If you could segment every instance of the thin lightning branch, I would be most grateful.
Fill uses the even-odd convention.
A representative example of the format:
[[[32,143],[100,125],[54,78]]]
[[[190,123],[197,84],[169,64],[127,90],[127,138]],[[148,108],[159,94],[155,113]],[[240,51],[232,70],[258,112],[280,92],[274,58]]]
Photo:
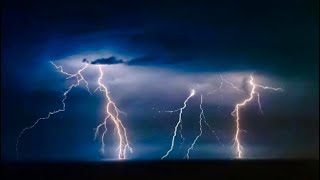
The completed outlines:
[[[190,148],[189,147],[187,153],[185,157],[187,159],[189,159],[189,154],[190,152],[193,148],[197,141],[201,136],[203,132],[202,127],[202,123],[204,122],[208,128],[214,135],[218,141],[223,147],[225,145],[221,144],[220,139],[215,132],[211,127],[206,120],[206,119],[203,108],[202,109],[203,99],[203,95],[201,95],[200,104],[200,109],[201,111],[199,117],[199,133],[198,135],[194,140]]]
[[[104,121],[106,122],[103,123],[104,127],[104,131],[102,135],[101,141],[102,145],[101,147],[101,151],[104,155],[105,149],[105,145],[104,140],[106,132],[107,132],[106,121],[108,118],[108,116],[107,116]]]
[[[71,74],[64,71],[62,66],[59,66],[55,64],[51,61],[50,62],[54,67],[60,71],[60,73],[64,74],[68,76],[66,79],[69,79],[75,77],[77,78],[77,81],[83,81],[86,85],[87,90],[92,96],[92,94],[89,88],[89,84],[85,79],[81,73],[84,70],[88,67],[88,64],[87,64],[81,69],[76,73],[75,74]]]
[[[243,150],[243,148],[240,141],[240,131],[242,131],[240,128],[240,117],[239,112],[240,108],[246,106],[247,103],[251,101],[254,97],[255,94],[257,97],[258,104],[261,112],[262,112],[261,108],[260,97],[259,93],[257,92],[256,91],[257,86],[259,88],[277,91],[282,91],[284,90],[280,88],[276,88],[265,86],[259,85],[254,83],[254,79],[252,75],[250,75],[250,80],[249,82],[252,87],[250,94],[250,96],[242,102],[238,104],[236,104],[234,111],[230,114],[236,117],[235,122],[236,120],[236,131],[234,139],[235,139],[236,150],[237,156],[238,158],[242,158]]]
[[[241,90],[232,83],[224,79],[222,75],[220,75],[223,82],[224,82],[231,85],[231,87],[238,91],[239,91]]]
[[[175,138],[177,134],[177,131],[179,126],[182,127],[181,125],[182,121],[182,114],[184,109],[186,108],[188,100],[193,96],[195,95],[195,90],[192,90],[190,94],[186,100],[184,102],[184,106],[176,110],[172,111],[167,111],[170,112],[174,112],[179,111],[179,120],[176,125],[174,130],[174,134],[172,138],[171,146],[169,150],[167,152],[161,159],[162,159],[166,158],[173,149],[175,142]]]
[[[258,106],[259,106],[260,113],[263,114],[262,107],[260,101],[260,94],[258,93],[256,93]]]
[[[215,89],[212,91],[208,93],[208,95],[216,93],[218,91],[220,91],[221,93],[223,85],[223,81],[221,80],[219,88]],[[221,74],[220,77],[222,78]]]
[[[69,77],[74,75],[75,74],[70,74],[64,71],[62,66],[59,66],[54,63],[51,61],[50,62],[55,68],[59,70],[59,72],[68,76]],[[85,68],[87,66],[86,64]]]
[[[190,148],[188,148],[187,153],[185,157],[185,158],[189,159],[189,154],[190,152],[193,148],[195,144],[199,138],[202,134],[202,122],[205,117],[204,114],[203,108],[202,107],[203,97],[201,94],[201,98],[200,107],[201,112],[199,116],[199,133],[198,135],[194,140]]]
[[[108,89],[102,82],[103,75],[102,66],[100,65],[97,67],[99,68],[100,76],[98,79],[98,84],[99,86],[95,91],[99,90],[103,92],[105,92],[105,96],[107,100],[106,109],[107,116],[106,117],[102,123],[97,126],[96,134],[97,136],[99,128],[104,125],[105,129],[105,130],[102,135],[102,145],[101,149],[104,154],[104,145],[105,147],[104,140],[105,134],[107,130],[106,126],[106,122],[109,118],[114,123],[117,133],[117,135],[119,139],[119,144],[117,150],[119,150],[118,157],[118,159],[125,159],[126,157],[126,153],[128,150],[132,153],[132,149],[129,145],[129,142],[127,136],[126,128],[124,127],[122,122],[119,117],[119,113],[124,113],[120,111],[116,105],[110,98]]]
[[[209,95],[213,94],[219,91],[220,92],[221,100],[221,105],[223,102],[224,97],[222,93],[223,91],[224,84],[228,84],[234,89],[237,91],[242,91],[232,83],[223,78],[223,77],[220,73],[220,80],[221,78],[220,85],[217,89],[215,89],[212,91],[206,94]],[[220,108],[219,104],[218,107],[219,108]]]
[[[95,141],[97,137],[99,134],[99,130],[102,126],[103,127],[105,128],[105,132],[107,128],[106,127],[106,123],[105,122],[107,121],[102,122],[104,123],[99,124],[96,128],[94,139]],[[104,119],[107,120],[110,116],[109,115]]]
[[[68,87],[66,91],[63,92],[63,98],[61,102],[62,104],[62,108],[59,109],[54,111],[49,112],[47,116],[45,117],[38,118],[32,125],[27,127],[22,130],[17,138],[16,145],[17,160],[19,157],[19,153],[18,149],[20,140],[22,136],[26,131],[31,129],[37,125],[41,120],[48,119],[53,115],[63,111],[65,111],[66,106],[65,101],[67,98],[67,94],[74,88],[80,85],[81,80],[82,81],[86,83],[86,86],[89,93],[91,94],[91,93],[88,87],[88,83],[83,77],[81,73],[84,70],[88,67],[88,64],[87,64],[81,69],[76,72],[78,73],[72,74],[68,73],[63,70],[62,66],[58,66],[51,61],[50,62],[55,68],[59,70],[59,72],[63,74],[68,76],[67,79],[71,78],[72,77],[76,77],[77,81],[76,83],[72,84]]]
[[[182,122],[180,125],[180,130],[179,131],[180,137],[182,140],[180,144],[180,147],[178,148],[182,148],[184,141],[185,143],[185,138],[182,133],[182,128],[183,130]]]
[[[259,87],[263,89],[271,90],[278,91],[283,91],[283,89],[281,88],[275,88],[266,86],[258,85],[257,84],[254,86]]]
[[[182,140],[180,144],[180,148],[179,146],[180,149],[185,141],[185,138],[182,133],[183,126],[181,122],[179,126],[179,131],[180,137]],[[155,110],[159,113],[163,112],[173,114],[171,113],[180,112],[180,110],[181,108],[174,110],[168,111],[170,110],[165,111],[161,111],[156,108],[152,108]]]
[[[234,85],[234,84],[229,81],[226,80],[226,78],[225,80],[221,74],[220,77],[221,79],[219,88],[215,89],[207,94],[208,95],[216,93],[218,91],[222,92],[223,91],[222,89],[225,83],[229,84],[230,86],[231,84],[231,87],[238,91],[240,91],[240,89]]]
[[[202,117],[203,115],[203,121],[207,126],[209,130],[213,133],[215,137],[222,146],[223,146],[225,145],[221,143],[220,140],[219,136],[217,135],[214,129],[210,126],[206,120],[204,113],[203,113]]]
[[[220,85],[217,89],[215,89],[207,94],[208,95],[213,94],[219,91],[221,93],[223,92],[223,88],[225,84],[229,84],[231,87],[237,91],[241,91],[240,89],[231,82],[227,80],[220,74],[220,80],[221,78]],[[204,122],[214,135],[217,139],[219,143],[223,146],[224,146],[220,141],[220,139],[215,132],[213,128],[211,128],[211,127],[208,123],[204,117],[203,123]],[[221,95],[221,103],[222,103],[224,98],[223,94],[219,94]],[[258,98],[258,100],[260,106],[260,101]],[[220,106],[217,107],[220,108]]]

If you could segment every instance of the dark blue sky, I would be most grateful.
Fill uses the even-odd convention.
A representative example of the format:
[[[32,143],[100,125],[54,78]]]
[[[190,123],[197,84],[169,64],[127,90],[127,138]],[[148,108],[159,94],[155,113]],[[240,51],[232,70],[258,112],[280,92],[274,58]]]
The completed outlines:
[[[15,140],[21,129],[60,105],[61,93],[66,87],[65,79],[50,65],[49,61],[54,61],[66,66],[67,70],[74,71],[85,57],[90,61],[108,59],[108,63],[117,65],[105,65],[108,76],[106,82],[110,87],[112,96],[122,109],[129,114],[124,120],[128,129],[135,152],[131,157],[138,159],[158,159],[169,149],[171,134],[179,114],[158,114],[151,108],[170,109],[180,108],[191,87],[199,87],[201,94],[219,87],[219,74],[225,75],[233,82],[242,87],[249,74],[254,73],[262,84],[279,86],[285,89],[284,93],[262,92],[262,100],[265,114],[259,115],[256,104],[252,103],[244,113],[244,142],[247,148],[248,158],[318,157],[319,121],[319,77],[319,16],[318,1],[309,0],[283,1],[196,1],[192,2],[166,1],[38,1],[34,0],[26,2],[10,0],[4,2],[1,31],[1,159],[15,160]],[[102,110],[104,99],[98,94],[91,96],[82,88],[74,90],[67,101],[67,111],[43,122],[36,128],[23,137],[21,148],[22,159],[61,159],[100,160],[99,142],[93,140],[93,129],[103,117]],[[245,98],[247,94],[236,94],[230,91],[224,93],[225,101],[221,104],[219,96],[206,96],[204,107],[207,118],[219,131],[220,143],[207,130],[193,156],[197,158],[234,158],[232,146],[234,127],[233,119],[230,114],[235,104]],[[189,137],[185,147],[171,157],[180,158],[197,133],[200,93],[190,103],[185,114],[185,135]],[[91,69],[88,73],[90,88],[95,89],[95,71]],[[112,151],[112,138],[108,142]],[[112,126],[109,131],[112,136]]]

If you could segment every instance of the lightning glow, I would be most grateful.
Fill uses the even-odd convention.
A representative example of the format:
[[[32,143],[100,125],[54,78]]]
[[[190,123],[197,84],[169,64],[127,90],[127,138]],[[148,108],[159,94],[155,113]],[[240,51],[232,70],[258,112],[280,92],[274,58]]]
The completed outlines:
[[[47,116],[45,117],[38,118],[32,125],[27,127],[23,129],[22,130],[17,138],[16,142],[16,146],[17,160],[19,157],[19,150],[18,152],[19,144],[20,140],[22,136],[26,131],[31,129],[35,127],[41,120],[49,119],[52,115],[65,111],[66,107],[65,101],[67,98],[68,93],[74,88],[80,85],[81,82],[84,82],[86,85],[87,91],[91,94],[90,90],[88,86],[88,82],[85,79],[81,73],[88,67],[88,64],[85,65],[82,69],[78,70],[75,74],[71,74],[64,71],[62,67],[57,65],[51,61],[50,62],[55,68],[59,70],[59,72],[67,76],[66,80],[71,78],[76,77],[77,81],[69,86],[66,91],[63,92],[63,98],[61,102],[62,106],[60,109],[49,112]]]
[[[125,159],[126,157],[126,152],[128,151],[132,152],[132,148],[129,145],[129,141],[128,141],[126,129],[123,124],[119,117],[119,114],[124,112],[119,110],[115,103],[111,100],[108,89],[102,82],[103,76],[102,66],[100,65],[98,66],[100,75],[97,82],[99,86],[95,91],[99,89],[101,91],[105,93],[106,101],[107,99],[106,106],[106,117],[102,123],[98,125],[96,129],[95,138],[96,138],[98,134],[101,127],[104,127],[104,131],[101,137],[102,146],[101,149],[102,153],[104,153],[105,146],[104,142],[104,138],[107,131],[106,123],[109,118],[114,123],[118,138],[119,141],[117,150],[119,151],[118,154],[118,159]]]
[[[174,112],[179,111],[179,120],[176,125],[174,129],[174,132],[171,143],[171,147],[170,148],[167,152],[161,159],[163,159],[167,157],[173,149],[175,142],[175,140],[177,133],[179,125],[182,130],[182,114],[184,109],[186,108],[188,100],[195,95],[195,91],[196,90],[192,89],[190,94],[184,102],[184,106],[176,110],[170,111],[165,111],[168,112]],[[182,135],[181,137],[183,138]]]
[[[278,91],[282,91],[284,90],[280,88],[276,88],[265,86],[259,85],[254,83],[254,79],[252,75],[250,75],[250,79],[249,83],[252,87],[251,91],[250,92],[250,96],[242,102],[238,104],[236,104],[234,111],[230,114],[236,117],[235,121],[236,123],[236,132],[234,136],[235,143],[236,147],[236,151],[237,155],[238,158],[242,158],[243,150],[240,139],[240,132],[242,131],[240,127],[240,117],[239,112],[240,108],[246,106],[247,103],[251,101],[254,97],[255,94],[257,96],[257,100],[259,107],[260,111],[262,112],[261,108],[260,97],[259,93],[257,92],[256,91],[257,86],[259,88],[270,90]]]

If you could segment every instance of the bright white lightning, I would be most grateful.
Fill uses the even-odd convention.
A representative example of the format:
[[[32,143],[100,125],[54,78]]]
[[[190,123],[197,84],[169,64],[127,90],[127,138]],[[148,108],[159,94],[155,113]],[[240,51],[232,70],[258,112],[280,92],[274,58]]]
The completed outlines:
[[[181,123],[182,125],[182,114],[184,109],[186,108],[188,100],[193,96],[195,95],[195,90],[192,89],[191,93],[190,94],[186,100],[184,102],[184,106],[176,110],[172,111],[165,111],[168,112],[174,112],[179,111],[179,120],[176,125],[174,130],[174,134],[172,138],[171,146],[169,150],[167,152],[161,159],[163,159],[167,157],[173,149],[175,142],[175,138],[177,134],[178,127],[182,128]]]
[[[26,131],[31,129],[37,125],[41,120],[48,119],[53,115],[63,111],[65,111],[66,106],[65,101],[67,98],[67,94],[74,88],[80,85],[81,82],[84,82],[89,93],[91,94],[90,89],[89,91],[88,83],[84,78],[81,73],[83,71],[88,67],[88,64],[87,64],[81,69],[76,72],[78,73],[72,74],[68,73],[63,70],[62,66],[59,66],[54,63],[51,60],[50,62],[55,68],[59,70],[59,72],[65,75],[67,75],[67,78],[65,79],[69,79],[73,77],[76,77],[77,81],[76,83],[72,84],[68,87],[66,91],[63,92],[63,98],[61,102],[62,104],[62,108],[59,109],[54,111],[49,112],[47,116],[45,117],[38,118],[32,125],[27,127],[22,130],[17,138],[16,144],[16,148],[17,158],[18,159],[19,152],[18,149],[20,140],[22,136]]]
[[[119,138],[119,144],[117,150],[119,151],[118,155],[118,159],[125,159],[126,157],[126,153],[128,150],[132,153],[132,149],[129,145],[129,141],[128,141],[126,129],[123,124],[119,117],[119,113],[123,113],[123,112],[119,110],[115,103],[110,98],[108,88],[102,83],[103,75],[102,66],[100,65],[98,66],[100,75],[97,82],[99,86],[95,91],[99,89],[101,91],[105,93],[105,96],[107,100],[106,109],[106,117],[102,123],[97,126],[95,134],[95,139],[97,136],[100,128],[104,126],[104,131],[101,137],[102,145],[101,150],[103,154],[104,152],[105,146],[104,142],[104,138],[107,131],[106,123],[109,118],[114,123],[118,138]]]
[[[240,108],[244,106],[254,98],[254,94],[255,95],[257,96],[257,100],[259,107],[260,111],[262,112],[261,108],[260,97],[259,93],[257,92],[256,91],[257,86],[259,88],[277,91],[284,91],[280,88],[276,88],[265,86],[259,85],[254,83],[254,80],[252,75],[250,75],[250,79],[249,83],[252,87],[250,94],[250,96],[242,102],[238,104],[236,104],[234,111],[230,114],[236,117],[235,122],[236,120],[236,132],[234,137],[235,141],[237,157],[240,158],[242,158],[243,150],[243,148],[240,141],[240,131],[241,133],[240,124],[240,117],[239,112]]]
[[[199,133],[195,139],[194,140],[190,148],[188,148],[187,153],[185,157],[185,158],[189,159],[189,154],[190,152],[193,148],[195,144],[202,134],[202,122],[205,118],[203,109],[202,107],[203,97],[201,94],[200,109],[201,111],[199,117]]]

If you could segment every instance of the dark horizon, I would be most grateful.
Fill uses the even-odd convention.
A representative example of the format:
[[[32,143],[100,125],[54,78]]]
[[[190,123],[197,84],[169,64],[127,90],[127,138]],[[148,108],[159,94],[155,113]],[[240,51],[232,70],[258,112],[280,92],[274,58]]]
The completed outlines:
[[[296,179],[319,179],[319,160],[290,160],[276,160],[254,161],[247,161],[243,160],[231,161],[224,160],[220,161],[198,161],[194,160],[182,161],[184,160],[176,161],[165,160],[161,161],[122,161],[112,162],[108,163],[104,162],[89,163],[69,162],[60,163],[54,162],[41,163],[19,162],[5,164],[1,163],[1,167],[4,172],[1,176],[5,178],[23,178],[44,179],[68,178],[74,177],[94,179],[117,178],[155,177],[155,175],[162,178],[175,177],[185,178],[190,177],[219,177],[220,179],[237,178],[281,179],[285,178]]]

